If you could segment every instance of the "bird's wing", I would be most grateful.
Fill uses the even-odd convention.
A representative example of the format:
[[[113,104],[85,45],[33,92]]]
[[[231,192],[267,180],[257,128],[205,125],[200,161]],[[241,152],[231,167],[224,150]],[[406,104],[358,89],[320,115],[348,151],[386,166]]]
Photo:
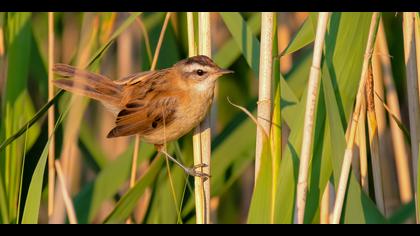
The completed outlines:
[[[151,80],[151,79],[160,77],[167,73],[167,70],[160,70],[156,71],[146,71],[138,73],[131,74],[125,77],[116,80],[113,82],[119,85],[125,85],[130,86],[128,85],[133,85],[140,82],[145,81]]]
[[[136,134],[144,135],[163,127],[164,125],[168,126],[175,118],[176,109],[179,104],[181,94],[171,82],[169,76],[148,76],[135,84],[125,86],[123,92],[122,105],[123,109],[118,113],[116,120],[116,127],[110,131],[107,138],[122,136],[126,136]]]

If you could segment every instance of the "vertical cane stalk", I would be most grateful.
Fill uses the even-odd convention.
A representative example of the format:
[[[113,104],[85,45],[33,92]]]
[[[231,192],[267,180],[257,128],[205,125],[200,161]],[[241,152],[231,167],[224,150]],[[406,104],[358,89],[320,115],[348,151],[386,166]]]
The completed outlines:
[[[329,13],[327,12],[323,12],[319,14],[314,48],[313,59],[309,77],[308,86],[305,115],[301,153],[299,171],[297,190],[296,208],[297,216],[297,223],[302,224],[304,223],[304,217],[308,184],[309,165],[314,126],[315,114],[315,107],[318,93],[322,52],[323,48]]]
[[[271,110],[271,97],[272,63],[273,29],[273,13],[267,13],[265,12],[261,14],[261,37],[259,79],[259,89],[258,110],[257,114],[258,122],[261,126],[257,126],[256,146],[255,169],[255,182],[259,172],[264,139],[264,132],[269,134],[270,130]]]
[[[48,136],[50,137],[50,141],[48,157],[48,214],[49,218],[52,215],[54,207],[55,178],[54,159],[55,161],[55,139],[53,135],[54,125],[54,106],[52,105],[48,111]],[[48,99],[51,100],[54,96],[53,74],[52,70],[54,62],[54,13],[49,11],[48,16]]]
[[[208,166],[200,168],[203,173],[210,174],[211,139],[210,120],[210,110],[209,112],[204,120],[194,131],[193,141],[194,143],[194,165],[204,164]],[[195,177],[195,189],[196,211],[196,224],[206,224],[210,223],[210,181],[199,177]],[[198,12],[199,48],[199,54],[211,57],[211,45],[210,22],[210,12]],[[192,13],[188,13],[189,51],[190,56],[194,54],[194,38]]]
[[[416,57],[415,28],[414,30],[415,13],[405,12],[403,15],[403,25],[404,47],[405,61],[406,67],[407,85],[408,95],[409,113],[410,127],[411,147],[413,175],[413,181],[415,188],[415,199],[417,200],[416,191],[417,181],[417,170],[418,160],[420,136],[419,138],[420,131],[419,118],[419,103],[418,76]],[[416,220],[419,224],[418,209],[418,205],[416,200]]]
[[[344,156],[342,164],[342,168],[338,185],[337,192],[333,214],[332,224],[338,224],[340,220],[348,181],[351,165],[353,154],[353,149],[358,122],[358,120],[360,113],[362,100],[362,96],[364,96],[365,84],[368,72],[368,66],[371,59],[378,26],[380,18],[380,13],[377,12],[373,13],[366,47],[359,86],[356,98],[356,103],[352,118],[350,121],[350,131]]]
[[[320,224],[329,224],[330,208],[330,183],[328,182],[325,187],[322,197],[320,205]]]
[[[406,145],[403,132],[394,119],[393,120],[392,113],[398,120],[401,120],[401,115],[397,91],[393,80],[391,64],[383,23],[381,21],[378,31],[378,37],[377,41],[380,60],[383,72],[383,77],[386,94],[386,100],[392,114],[389,115],[390,128],[391,132],[393,149],[394,149],[394,155],[397,172],[400,199],[402,203],[407,204],[412,200],[412,193],[409,162],[409,156]]]

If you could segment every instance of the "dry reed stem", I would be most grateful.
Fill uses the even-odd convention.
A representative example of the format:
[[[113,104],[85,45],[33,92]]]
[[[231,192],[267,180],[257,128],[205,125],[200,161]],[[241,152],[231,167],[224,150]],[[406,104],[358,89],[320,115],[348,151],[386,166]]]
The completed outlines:
[[[270,134],[271,118],[271,101],[272,59],[273,37],[273,21],[274,15],[273,13],[263,12],[261,15],[261,38],[259,70],[259,85],[257,117],[258,123],[261,124],[262,129],[257,127],[256,145],[255,168],[255,182],[257,181],[258,175],[260,168],[261,157],[262,153],[264,140],[263,132]]]
[[[352,115],[350,126],[350,131],[346,149],[344,155],[340,177],[338,185],[333,215],[332,224],[338,224],[340,220],[348,181],[353,154],[353,149],[358,120],[360,114],[362,98],[364,95],[365,87],[365,83],[367,76],[368,70],[368,66],[371,59],[376,35],[380,17],[380,13],[374,12],[372,16],[366,48],[364,58],[359,86],[356,98],[356,103],[354,111]]]
[[[313,135],[315,115],[315,107],[318,94],[322,53],[329,14],[328,12],[320,12],[318,18],[318,22],[315,40],[313,58],[312,64],[309,77],[304,124],[303,133],[299,171],[297,190],[296,208],[297,216],[297,223],[302,224],[304,223],[304,217],[306,202],[310,158]]]
[[[414,23],[415,45],[416,43],[416,54],[417,68],[418,68],[420,68],[420,50],[418,49],[420,46],[420,21],[416,14],[420,14],[417,12],[412,14],[415,19],[414,22]],[[418,75],[418,84],[420,84],[420,70],[418,69],[417,69]],[[420,92],[419,95],[420,97]]]
[[[365,100],[364,98],[361,104],[361,109],[359,119],[359,124],[357,130],[357,135],[359,147],[360,175],[360,181],[362,188],[363,189],[365,193],[369,194],[368,163],[367,155],[366,136],[365,132],[366,128],[366,120],[365,122],[366,114],[366,105]]]
[[[66,187],[67,184],[59,161],[57,161],[59,160],[55,161],[55,165],[57,173],[58,179],[60,181],[61,191],[65,205],[68,217],[70,224],[77,224],[77,220],[73,204],[69,193]]]
[[[204,224],[205,209],[205,205],[204,207],[205,200],[203,182],[197,178],[195,178],[195,187],[194,192],[195,190],[196,219],[196,223],[200,224]],[[197,49],[195,43],[194,25],[193,12],[188,12],[187,15],[188,39],[188,47],[189,57],[195,56],[197,53]],[[200,130],[200,126],[195,128],[193,138],[193,149],[194,165],[202,163],[201,154],[201,143]]]
[[[415,19],[414,23],[415,33],[416,51],[417,69],[418,83],[420,84],[420,33],[420,23],[419,14],[417,11],[416,13],[412,13]],[[416,209],[416,221],[419,225],[420,221],[420,206],[417,204],[419,203],[418,196],[419,191],[418,187],[419,187],[418,181],[419,179],[418,175],[418,171],[420,167],[419,164],[418,159],[417,157],[417,161],[413,167],[413,168],[417,170],[415,173],[416,173],[415,178],[415,183],[417,183],[415,186]],[[419,91],[419,95],[420,97],[420,93]],[[419,89],[420,91],[420,86]]]
[[[381,164],[380,156],[381,156],[379,147],[378,126],[375,111],[375,102],[374,81],[373,76],[372,63],[369,63],[368,77],[366,81],[366,89],[368,121],[369,139],[371,155],[371,159],[373,176],[374,188],[376,204],[381,212],[382,214],[386,214],[385,207],[383,187],[382,183]]]
[[[4,34],[3,27],[0,27],[0,56],[1,58],[4,54]]]
[[[50,142],[48,154],[48,217],[52,216],[54,205],[55,179],[55,171],[54,167],[55,153],[55,139],[53,134],[54,130],[55,117],[54,116],[54,106],[50,106],[52,107],[48,111],[48,135],[50,138]],[[54,62],[54,12],[48,12],[48,100],[51,100],[54,96],[53,74],[52,70]]]
[[[327,183],[322,196],[320,210],[320,224],[329,224],[330,208],[330,188],[329,190],[330,185],[328,181]]]
[[[210,174],[211,141],[210,118],[211,115],[209,111],[205,119],[194,131],[193,141],[194,155],[194,165],[205,164],[208,166],[200,169],[203,173]],[[196,224],[206,224],[210,223],[210,181],[199,177],[195,177],[195,186],[196,208]],[[211,57],[211,37],[210,12],[198,12],[199,48],[198,53],[201,55],[206,55]],[[189,36],[190,39],[193,36]],[[189,42],[190,45],[193,42]],[[188,27],[193,27],[192,25]]]
[[[391,213],[395,205],[393,202],[397,203],[399,199],[398,192],[394,190],[398,188],[397,183],[397,175],[394,162],[394,158],[391,145],[390,144],[392,137],[390,135],[389,128],[387,125],[387,115],[381,99],[385,97],[384,76],[382,71],[378,40],[375,41],[375,52],[372,58],[372,63],[374,86],[374,96],[375,112],[377,123],[379,143],[380,164],[382,175],[383,191],[383,195],[385,202],[385,210],[387,214]],[[398,200],[396,202],[392,199]],[[377,32],[379,33],[379,27]]]
[[[405,12],[403,15],[403,26],[404,46],[406,69],[407,81],[408,99],[409,109],[411,144],[412,164],[413,172],[414,196],[416,204],[416,220],[419,224],[418,213],[417,196],[416,192],[417,186],[417,181],[418,149],[420,128],[419,123],[419,104],[418,75],[416,57],[416,53],[415,34],[414,29],[415,13],[411,13]]]
[[[400,121],[401,119],[401,115],[398,96],[393,79],[391,64],[383,23],[381,21],[378,31],[378,39],[377,39],[379,59],[382,66],[384,84],[386,92],[386,101],[392,113],[388,115],[389,117],[390,127],[394,152],[395,163],[397,171],[398,184],[399,188],[399,193],[402,203],[409,203],[412,199],[412,193],[408,155],[407,147],[403,132],[398,125],[396,121],[391,117],[393,113]]]
[[[386,114],[385,109],[382,104],[382,101],[375,95],[378,94],[382,99],[384,96],[384,88],[383,75],[380,63],[380,54],[378,54],[378,44],[377,39],[374,46],[375,52],[372,58],[372,68],[374,84],[374,89],[373,93],[375,110],[374,111],[376,116],[378,132],[379,142],[379,152],[381,156],[387,156],[383,158],[384,161],[389,160],[390,152],[389,148],[386,142],[387,141],[386,137],[387,127]]]
[[[141,18],[137,16],[136,21],[140,27],[142,33],[145,41],[147,56],[148,54],[149,61],[151,64],[152,60],[152,54],[151,49],[149,36],[146,28]]]
[[[397,171],[398,184],[401,200],[404,203],[409,203],[413,197],[412,194],[410,174],[410,165],[408,159],[407,147],[404,138],[403,132],[400,128],[395,120],[393,119],[391,114],[389,114],[389,119],[391,131],[392,141],[394,152],[395,163]],[[392,75],[391,61],[389,57],[389,53],[382,21],[378,30],[378,40],[377,40],[380,59],[382,66],[384,83],[387,103],[392,113],[401,121],[401,114],[397,91],[395,87]]]

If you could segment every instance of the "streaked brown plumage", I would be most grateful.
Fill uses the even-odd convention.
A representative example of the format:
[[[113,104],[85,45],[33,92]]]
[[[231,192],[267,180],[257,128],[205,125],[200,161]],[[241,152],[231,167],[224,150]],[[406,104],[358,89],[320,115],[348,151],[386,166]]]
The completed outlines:
[[[71,79],[63,79],[55,80],[54,84],[58,87],[71,92],[89,97],[101,102],[112,112],[116,115],[116,125],[108,134],[108,138],[138,134],[147,142],[156,145],[158,149],[163,143],[175,140],[185,135],[203,120],[212,102],[215,84],[218,77],[233,72],[222,69],[206,56],[196,56],[182,60],[171,67],[166,69],[136,73],[114,81],[102,75],[78,69],[68,65],[56,64],[53,70],[62,77],[75,77]]]

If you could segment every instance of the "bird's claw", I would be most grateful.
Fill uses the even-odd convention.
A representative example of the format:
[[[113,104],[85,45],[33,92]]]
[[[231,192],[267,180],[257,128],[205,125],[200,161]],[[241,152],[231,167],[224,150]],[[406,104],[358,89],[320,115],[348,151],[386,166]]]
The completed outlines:
[[[202,163],[197,165],[196,165],[191,168],[187,168],[186,171],[189,175],[196,177],[203,178],[204,180],[204,181],[211,177],[210,175],[201,171],[197,171],[196,169],[201,168],[208,167],[208,165],[204,163]]]

